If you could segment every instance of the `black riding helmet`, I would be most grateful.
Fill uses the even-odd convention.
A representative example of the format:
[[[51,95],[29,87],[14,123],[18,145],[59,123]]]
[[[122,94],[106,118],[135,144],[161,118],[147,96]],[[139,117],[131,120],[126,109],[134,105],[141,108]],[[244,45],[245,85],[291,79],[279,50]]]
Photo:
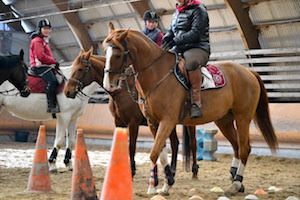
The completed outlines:
[[[38,21],[37,26],[38,27],[36,27],[39,32],[41,32],[41,28],[47,26],[51,28],[52,27],[50,21],[47,19],[42,19]]]
[[[159,18],[155,11],[151,11],[149,10],[145,12],[143,16],[143,20],[145,21],[149,20],[158,21]]]

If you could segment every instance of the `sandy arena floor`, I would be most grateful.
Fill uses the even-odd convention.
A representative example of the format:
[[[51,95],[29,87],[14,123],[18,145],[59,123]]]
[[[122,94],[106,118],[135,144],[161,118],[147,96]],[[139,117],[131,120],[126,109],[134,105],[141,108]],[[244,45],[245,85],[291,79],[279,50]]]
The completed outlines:
[[[23,193],[27,185],[34,149],[34,143],[0,143],[0,199],[11,200],[39,199],[44,200],[70,199],[72,173],[65,171],[62,164],[64,151],[60,152],[58,160],[59,173],[55,174],[51,174],[51,182],[54,192],[50,194],[29,194]],[[300,199],[300,159],[291,159],[271,157],[260,157],[250,155],[245,172],[244,181],[246,192],[230,198],[232,200],[237,200],[244,199],[246,195],[252,194],[258,189],[263,189],[268,192],[270,186],[282,187],[282,191],[270,193],[263,195],[258,195],[259,199],[270,200],[284,200],[289,196],[295,196]],[[191,196],[190,189],[196,189],[196,194],[201,196],[204,200],[216,200],[224,194],[210,192],[211,188],[218,186],[225,190],[230,184],[228,177],[228,171],[230,167],[232,156],[227,154],[217,154],[217,162],[201,161],[197,161],[200,166],[199,171],[198,180],[191,180],[191,173],[184,172],[182,168],[182,162],[178,160],[178,165],[175,183],[166,199],[179,200],[186,200]],[[97,191],[100,196],[107,163],[109,159],[109,149],[97,146],[89,146],[88,149]],[[137,166],[137,173],[134,179],[134,199],[138,200],[143,199],[149,199],[153,196],[146,195],[149,172],[149,156],[145,153],[138,153],[136,158]],[[161,167],[159,166],[160,187],[162,186],[163,178]]]

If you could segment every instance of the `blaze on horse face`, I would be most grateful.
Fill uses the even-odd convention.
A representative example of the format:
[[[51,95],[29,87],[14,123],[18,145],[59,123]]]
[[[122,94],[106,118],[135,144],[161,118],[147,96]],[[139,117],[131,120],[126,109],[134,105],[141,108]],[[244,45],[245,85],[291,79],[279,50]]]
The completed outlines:
[[[104,47],[106,50],[106,61],[104,73],[103,87],[107,90],[110,91],[118,87],[119,80],[124,74],[126,69],[129,65],[130,63],[128,61],[129,59],[127,55],[128,54],[128,50],[123,47],[127,45],[125,40],[127,36],[128,32],[128,30],[115,30],[104,42]]]

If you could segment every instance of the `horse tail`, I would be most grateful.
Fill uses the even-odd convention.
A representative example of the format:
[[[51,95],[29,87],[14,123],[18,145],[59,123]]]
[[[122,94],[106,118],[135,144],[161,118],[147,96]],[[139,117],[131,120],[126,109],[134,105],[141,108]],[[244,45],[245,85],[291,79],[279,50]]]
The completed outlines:
[[[187,126],[183,126],[182,139],[182,147],[183,157],[183,161],[184,163],[183,162],[184,167],[187,172],[190,171],[190,142],[189,131]]]
[[[261,89],[260,96],[258,104],[256,111],[256,114],[254,120],[255,123],[259,128],[262,133],[264,138],[272,152],[275,152],[278,147],[278,143],[276,135],[274,131],[274,129],[270,119],[269,107],[269,103],[266,88],[265,90],[264,84],[258,73],[254,71],[250,71],[254,74],[258,81]]]

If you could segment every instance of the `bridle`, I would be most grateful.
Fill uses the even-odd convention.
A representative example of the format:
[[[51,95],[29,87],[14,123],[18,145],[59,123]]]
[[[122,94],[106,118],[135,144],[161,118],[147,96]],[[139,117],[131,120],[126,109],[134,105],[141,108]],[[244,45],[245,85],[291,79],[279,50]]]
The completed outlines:
[[[131,90],[128,83],[128,79],[133,76],[135,77],[135,83],[136,83],[139,73],[141,73],[149,69],[157,62],[169,52],[165,51],[159,56],[151,62],[148,66],[144,68],[139,71],[133,71],[130,73],[126,73],[127,63],[128,56],[134,66],[134,62],[132,58],[126,42],[121,46],[124,48],[123,59],[121,64],[119,70],[116,70],[108,69],[103,72],[106,73],[120,74],[119,80],[125,80],[127,89],[130,96],[134,102],[140,104],[144,104],[146,100],[154,90],[155,89],[170,75],[174,72],[173,67],[170,71],[170,72],[165,75],[161,80],[157,82],[147,95],[143,98],[141,97],[139,93],[138,94],[139,97],[136,100],[135,95],[135,90]],[[113,44],[107,42],[107,46],[117,49],[121,50],[121,48]]]
[[[74,78],[69,78],[69,81],[72,81],[78,84],[80,86],[76,88],[76,91],[86,97],[90,98],[92,96],[90,96],[86,94],[82,91],[84,86],[84,84],[83,84],[85,81],[87,73],[89,72],[92,67],[93,69],[93,67],[90,60],[88,59],[81,59],[78,61],[86,64],[83,75],[82,76],[79,80]],[[111,95],[109,91],[108,91],[104,88],[102,87],[107,94]]]
[[[29,83],[27,76],[28,76],[27,68],[26,64],[22,61],[21,62],[22,68],[23,68],[26,75],[23,88],[20,91],[16,88],[16,86],[13,88],[9,90],[0,91],[0,94],[6,96],[17,96],[19,94],[23,93],[28,92],[28,87],[27,87]],[[14,91],[16,91],[14,90],[18,90],[16,93],[12,94],[9,93]]]

